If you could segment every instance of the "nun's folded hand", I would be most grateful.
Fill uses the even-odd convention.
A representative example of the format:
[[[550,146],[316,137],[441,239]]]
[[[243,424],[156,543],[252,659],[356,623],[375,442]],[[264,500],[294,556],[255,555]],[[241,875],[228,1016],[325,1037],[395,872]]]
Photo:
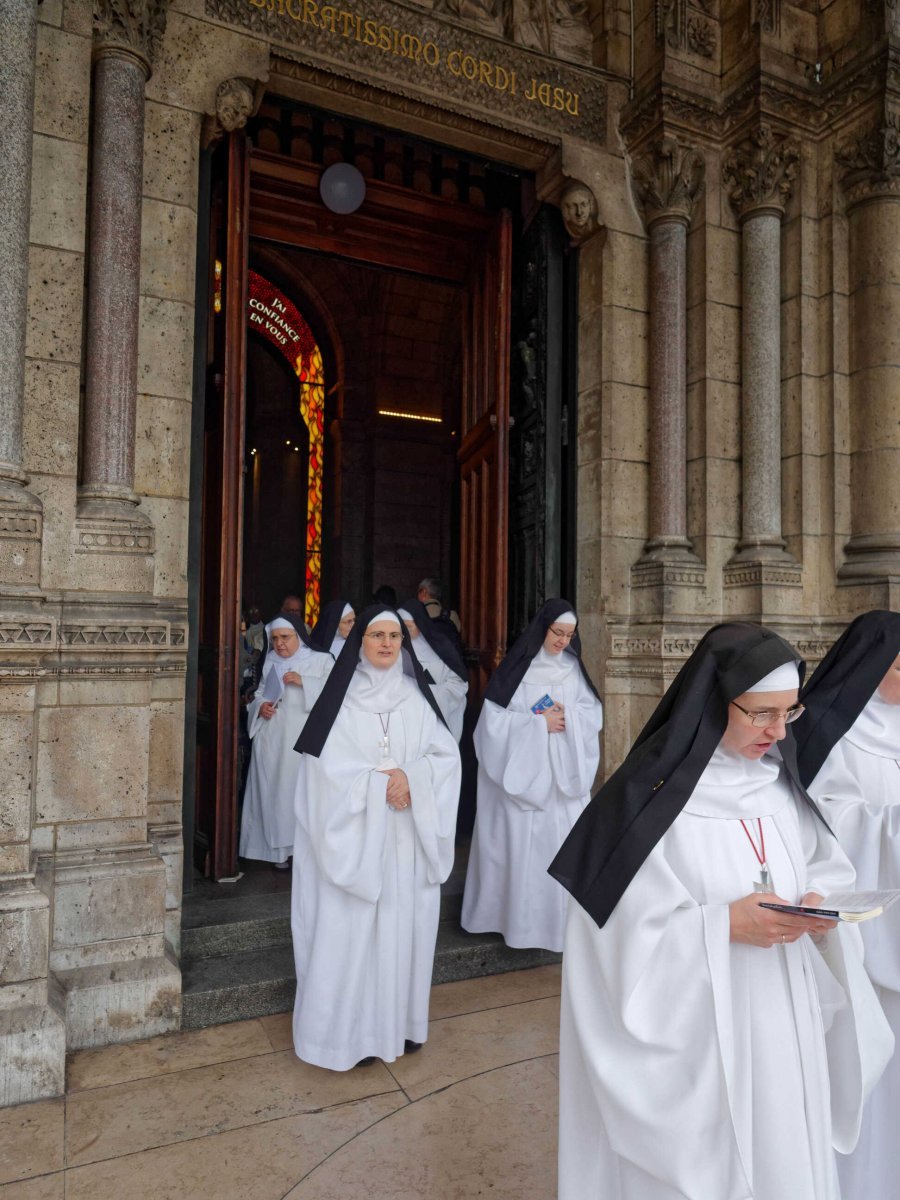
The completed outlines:
[[[557,703],[553,708],[547,710],[542,714],[547,724],[548,732],[561,732],[565,731],[565,716],[563,707]]]
[[[261,704],[259,711],[259,715],[266,720],[270,720],[275,715],[276,709],[276,704],[266,701]]]
[[[284,674],[283,679],[283,684],[291,684],[297,686],[302,686],[302,678],[296,671],[289,671]]]
[[[393,809],[404,809],[408,807],[411,799],[408,779],[404,771],[399,768],[394,768],[387,772],[388,778],[386,793],[387,802]]]
[[[752,893],[730,904],[730,941],[769,948],[775,945],[794,942],[807,933],[818,934],[829,928],[833,927],[832,923],[775,911],[761,907],[761,902],[785,904],[794,903],[771,893]]]

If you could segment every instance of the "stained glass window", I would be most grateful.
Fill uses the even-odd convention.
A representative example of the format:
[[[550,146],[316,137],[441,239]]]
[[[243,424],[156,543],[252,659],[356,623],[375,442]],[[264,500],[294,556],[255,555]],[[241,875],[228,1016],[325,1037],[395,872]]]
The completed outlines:
[[[307,511],[306,515],[305,620],[311,626],[318,618],[321,600],[321,559],[323,496],[325,375],[322,355],[309,326],[292,301],[271,283],[255,272],[249,271],[248,320],[251,328],[264,336],[277,347],[290,364],[299,381],[299,407],[308,435]]]

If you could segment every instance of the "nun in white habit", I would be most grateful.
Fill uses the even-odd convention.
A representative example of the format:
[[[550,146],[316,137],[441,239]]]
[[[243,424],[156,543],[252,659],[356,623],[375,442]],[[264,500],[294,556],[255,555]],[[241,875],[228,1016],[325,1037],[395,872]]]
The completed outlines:
[[[259,684],[247,712],[248,730],[252,743],[252,754],[244,794],[239,847],[241,857],[286,865],[293,852],[294,826],[294,799],[300,759],[292,750],[308,714],[319,695],[333,664],[332,656],[316,652],[308,644],[308,634],[299,615],[286,614],[276,618],[266,626],[267,648]]]
[[[417,659],[426,671],[431,684],[432,691],[449,729],[458,743],[462,734],[468,687],[467,672],[460,653],[450,640],[442,634],[422,603],[416,599],[409,599],[398,611],[408,629]]]
[[[452,870],[460,769],[458,748],[442,719],[397,612],[374,605],[363,611],[296,746],[302,755],[303,786],[298,787],[292,906],[292,926],[297,976],[293,1029],[295,1052],[304,1062],[343,1071],[373,1056],[388,1062],[419,1047],[427,1038],[429,997],[440,906],[440,886]],[[408,651],[411,676],[404,673],[401,645]]]
[[[802,695],[806,710],[797,725],[798,760],[801,779],[821,805],[824,814],[857,871],[857,890],[900,889],[900,613],[873,610],[858,617],[844,632],[814,674]],[[850,1156],[837,1159],[843,1200],[872,1200],[897,1194],[900,1176],[900,1056],[895,1055],[867,1105],[858,1145]],[[896,905],[882,916],[861,925],[866,967],[896,1037],[900,1032],[900,911]]]
[[[327,602],[310,634],[310,642],[314,649],[331,653],[334,659],[338,657],[353,626],[356,618],[355,611],[350,603],[341,599]]]
[[[496,670],[485,692],[483,708],[473,736],[478,762],[477,807],[462,908],[462,927],[471,932],[500,932],[510,947],[562,951],[567,895],[547,873],[550,862],[588,801],[599,763],[599,733],[602,726],[602,705],[581,661],[575,614],[567,600],[548,600]]]
[[[594,797],[550,869],[572,894],[566,929],[561,1020],[559,1200],[840,1200],[834,1150],[849,1151],[858,1136],[863,1103],[893,1050],[893,1040],[864,969],[858,928],[764,909],[762,901],[814,904],[827,893],[853,887],[853,868],[798,780],[795,745],[786,725],[798,716],[799,665],[793,648],[768,629],[737,623],[712,628],[683,668],[620,768]]]

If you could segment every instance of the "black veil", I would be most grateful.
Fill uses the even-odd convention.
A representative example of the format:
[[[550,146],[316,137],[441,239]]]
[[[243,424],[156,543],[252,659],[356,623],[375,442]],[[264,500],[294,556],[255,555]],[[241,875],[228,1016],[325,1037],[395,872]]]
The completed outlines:
[[[416,597],[403,601],[398,607],[410,613],[421,635],[447,667],[465,681],[469,678],[460,652],[431,617],[424,605]]]
[[[332,644],[336,636],[344,609],[351,602],[345,599],[335,599],[325,604],[321,610],[319,617],[310,634],[312,648],[323,652],[330,653]]]
[[[507,707],[525,675],[532,660],[540,651],[549,627],[564,614],[576,611],[574,605],[564,599],[551,599],[546,601],[530,623],[513,645],[492,675],[484,693],[484,699],[489,700],[501,707]],[[576,630],[575,636],[563,653],[577,658],[585,682],[595,696],[600,699],[599,694],[582,660],[580,638]]]

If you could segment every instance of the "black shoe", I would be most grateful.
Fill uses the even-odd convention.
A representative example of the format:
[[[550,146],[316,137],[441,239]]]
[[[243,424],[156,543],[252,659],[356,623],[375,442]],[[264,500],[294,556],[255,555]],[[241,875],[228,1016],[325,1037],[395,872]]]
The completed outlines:
[[[411,1054],[416,1052],[422,1048],[423,1043],[408,1040],[405,1040],[404,1051],[405,1054]]]
[[[355,1064],[355,1068],[371,1065],[377,1061],[376,1056],[369,1056],[362,1059]]]

